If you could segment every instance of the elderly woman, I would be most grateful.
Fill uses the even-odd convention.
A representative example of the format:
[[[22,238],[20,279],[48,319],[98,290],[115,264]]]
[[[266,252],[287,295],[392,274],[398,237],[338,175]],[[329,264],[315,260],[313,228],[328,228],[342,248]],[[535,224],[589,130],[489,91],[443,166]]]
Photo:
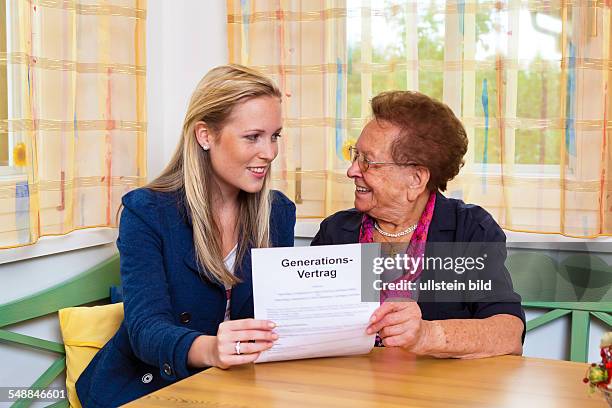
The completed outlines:
[[[445,242],[482,242],[505,243],[505,236],[500,227],[484,209],[441,195],[447,186],[447,182],[457,175],[462,166],[468,143],[465,130],[460,122],[447,106],[418,92],[395,91],[380,94],[372,99],[373,119],[365,126],[355,146],[351,148],[352,162],[347,174],[355,183],[355,208],[334,214],[323,221],[311,245],[321,245],[376,242],[383,243],[409,242],[406,252],[412,256],[423,256],[425,244]],[[378,333],[383,345],[402,347],[416,354],[439,357],[476,358],[507,354],[521,354],[525,327],[525,320],[519,297],[512,290],[505,268],[501,265],[495,273],[502,275],[500,281],[506,282],[513,300],[495,302],[433,302],[421,301],[385,302],[373,313],[367,333]]]

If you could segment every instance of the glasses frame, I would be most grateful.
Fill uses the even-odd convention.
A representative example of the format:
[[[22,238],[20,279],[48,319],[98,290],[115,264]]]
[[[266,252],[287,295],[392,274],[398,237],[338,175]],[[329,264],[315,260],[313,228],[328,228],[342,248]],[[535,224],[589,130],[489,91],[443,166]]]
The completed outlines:
[[[359,152],[355,146],[349,146],[349,154],[351,163],[357,162],[360,169],[363,173],[367,172],[371,165],[386,165],[409,166],[417,166],[418,164],[414,162],[404,163],[389,162],[373,161],[367,159],[365,155]]]

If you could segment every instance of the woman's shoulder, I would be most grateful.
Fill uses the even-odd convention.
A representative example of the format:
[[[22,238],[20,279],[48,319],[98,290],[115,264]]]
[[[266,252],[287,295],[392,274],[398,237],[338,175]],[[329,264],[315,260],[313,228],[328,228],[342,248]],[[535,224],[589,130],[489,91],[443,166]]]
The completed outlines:
[[[275,207],[295,209],[295,205],[285,194],[280,191],[276,190],[270,190],[270,198],[273,209]]]
[[[149,208],[157,206],[162,206],[175,205],[179,196],[178,192],[163,192],[154,190],[144,187],[140,187],[129,192],[123,195],[122,200],[123,206],[135,210],[142,208]]]
[[[181,194],[178,192],[165,192],[153,190],[145,187],[140,187],[129,192],[123,195],[122,200],[122,204],[129,208],[175,205],[181,198]],[[270,194],[271,202],[273,207],[284,207],[295,208],[295,204],[282,192],[277,190],[271,190]]]
[[[282,228],[289,227],[293,230],[296,220],[296,205],[284,194],[277,190],[271,190],[270,194],[271,208],[271,222],[276,225],[278,225]]]
[[[505,239],[505,235],[499,225],[488,211],[479,205],[467,203],[459,199],[449,198],[439,194],[437,198],[435,214],[439,219],[443,219],[447,222],[453,222],[458,235],[465,235],[465,238],[476,236],[488,237],[488,241],[494,236]]]
[[[356,223],[360,224],[363,214],[354,208],[350,208],[352,209],[342,210],[337,212],[325,218],[321,223],[324,224],[329,228],[333,228],[342,226],[345,227],[352,227]]]
[[[186,217],[183,207],[181,195],[177,192],[162,192],[143,187],[132,190],[122,197],[122,205],[120,226],[125,228],[144,223],[150,227],[163,231],[162,224],[173,224]]]
[[[311,245],[320,245],[343,244],[354,243],[358,242],[358,237],[361,221],[363,214],[354,208],[352,209],[339,211],[325,218],[321,223],[318,232],[311,242]]]
[[[271,233],[271,241],[274,246],[278,246],[285,247],[294,245],[294,231],[296,219],[296,206],[288,197],[281,192],[273,189],[270,193],[271,209],[270,219]]]
[[[466,203],[459,199],[448,198],[448,200],[454,201],[456,212],[459,218],[464,219],[468,219],[476,223],[494,221],[493,217],[487,210],[480,206],[476,204],[470,203]]]

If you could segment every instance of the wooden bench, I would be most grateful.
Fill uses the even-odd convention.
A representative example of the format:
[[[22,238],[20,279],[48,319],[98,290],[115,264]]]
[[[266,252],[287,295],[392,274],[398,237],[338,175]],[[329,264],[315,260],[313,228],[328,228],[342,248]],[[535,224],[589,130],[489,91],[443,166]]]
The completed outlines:
[[[102,263],[66,281],[37,293],[0,305],[0,342],[6,342],[34,349],[48,351],[55,353],[59,356],[44,373],[39,376],[30,387],[30,389],[45,389],[65,370],[66,362],[65,352],[63,344],[17,333],[2,329],[6,326],[23,322],[50,314],[67,307],[79,306],[94,302],[104,301],[110,299],[110,287],[120,285],[119,256],[115,255]],[[31,406],[33,399],[19,399],[10,408],[21,408]],[[52,404],[47,407],[68,407],[68,400],[63,400]]]

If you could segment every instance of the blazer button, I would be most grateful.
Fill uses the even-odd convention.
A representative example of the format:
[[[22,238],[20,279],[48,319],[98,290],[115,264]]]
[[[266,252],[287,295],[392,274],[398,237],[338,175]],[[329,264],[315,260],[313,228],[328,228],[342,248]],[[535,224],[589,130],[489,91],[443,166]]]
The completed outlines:
[[[191,318],[190,313],[186,312],[184,312],[179,315],[180,322],[183,324],[186,324],[190,322]]]
[[[163,366],[163,371],[166,375],[171,376],[172,376],[173,372],[172,368],[168,363],[164,363]]]

